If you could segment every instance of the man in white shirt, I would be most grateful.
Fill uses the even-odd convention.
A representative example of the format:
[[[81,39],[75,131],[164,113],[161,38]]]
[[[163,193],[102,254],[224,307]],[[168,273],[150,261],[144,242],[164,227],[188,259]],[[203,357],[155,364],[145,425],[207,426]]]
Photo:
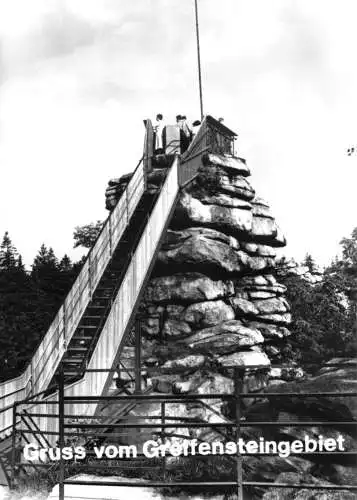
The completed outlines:
[[[162,153],[163,151],[163,130],[165,126],[162,114],[157,114],[156,119],[156,124],[154,125],[155,139],[155,152],[158,153]]]

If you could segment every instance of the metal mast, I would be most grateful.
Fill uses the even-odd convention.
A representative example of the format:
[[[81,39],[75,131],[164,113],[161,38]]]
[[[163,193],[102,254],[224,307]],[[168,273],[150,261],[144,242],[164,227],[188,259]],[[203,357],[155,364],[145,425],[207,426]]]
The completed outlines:
[[[196,32],[197,49],[198,67],[199,86],[200,102],[201,120],[203,120],[203,106],[202,85],[201,70],[200,49],[199,33],[198,12],[198,0],[194,0],[195,2],[195,10]]]

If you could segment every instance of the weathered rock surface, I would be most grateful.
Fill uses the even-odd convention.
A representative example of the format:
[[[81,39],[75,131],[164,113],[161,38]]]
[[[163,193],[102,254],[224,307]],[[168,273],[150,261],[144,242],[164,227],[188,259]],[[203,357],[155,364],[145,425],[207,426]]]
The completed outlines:
[[[262,366],[266,367],[270,366],[270,361],[266,354],[262,352],[256,351],[250,350],[252,351],[242,351],[236,352],[232,354],[220,356],[217,359],[219,364],[224,367],[239,367]]]
[[[239,249],[239,244],[235,238],[227,236],[217,231],[213,231],[209,232],[200,228],[196,228],[196,230],[191,229],[183,231],[171,231],[158,256],[158,263],[162,266],[169,266],[173,269],[190,269],[194,266],[206,271],[206,273],[214,271],[223,271],[227,273],[234,273],[238,274],[261,271],[270,270],[274,267],[274,257],[265,257],[258,255],[251,255]]]
[[[188,323],[193,325],[197,328],[216,325],[222,322],[234,319],[235,315],[232,307],[221,300],[209,301],[193,304],[187,307],[182,316],[182,319]]]
[[[255,345],[260,344],[264,342],[264,338],[258,329],[253,329],[242,326],[239,322],[233,320],[231,321],[227,321],[213,327],[201,330],[190,336],[185,338],[184,342],[192,350],[209,353],[214,352],[217,354],[229,353],[241,349]]]
[[[248,176],[250,175],[250,170],[246,164],[245,160],[235,157],[214,154],[210,153],[203,155],[202,162],[203,166],[207,166],[214,165],[221,167],[226,171],[237,175]]]
[[[268,400],[260,399],[248,407],[245,415],[246,421],[262,422],[261,428],[256,426],[251,429],[247,426],[244,432],[248,436],[252,431],[254,436],[263,436],[276,441],[285,441],[304,440],[306,435],[310,440],[318,441],[320,437],[338,439],[342,439],[344,451],[353,451],[357,449],[355,437],[355,426],[319,425],[319,422],[330,422],[356,420],[356,398],[352,396],[355,391],[357,370],[356,360],[333,359],[314,376],[308,376],[300,369],[272,368],[269,376],[295,379],[290,382],[274,384],[273,392],[281,393],[282,397]],[[258,457],[247,457],[246,468],[247,480],[255,480],[312,484],[351,485],[356,484],[355,480],[357,469],[354,459],[338,454],[329,455],[328,462],[311,457],[290,456],[286,458],[271,457],[260,461]],[[265,499],[312,498],[305,489],[274,489],[261,491],[255,488]],[[329,492],[315,489],[308,492],[315,498],[327,499],[352,498],[348,492]],[[323,393],[332,391],[351,393],[350,397],[309,396],[308,393]],[[301,423],[315,420],[317,425],[301,426],[294,425],[294,421]],[[304,398],[286,395],[293,392],[304,394]],[[268,421],[280,424],[269,428],[263,423]],[[271,384],[260,393],[271,392]],[[339,366],[330,366],[335,363]]]
[[[235,298],[230,299],[230,303],[232,306],[234,310],[237,317],[246,316],[255,316],[259,315],[259,310],[255,307],[254,303],[250,301],[243,298],[237,297],[233,297]]]
[[[173,338],[177,338],[189,335],[191,334],[192,330],[190,326],[186,321],[171,319],[167,319],[163,326],[162,332],[164,337]]]
[[[173,269],[186,269],[196,265],[201,269],[208,268],[208,273],[213,270],[222,270],[230,273],[235,272],[240,272],[243,266],[239,255],[236,249],[240,247],[237,241],[221,232],[204,228],[192,228],[182,231],[172,231],[168,232],[167,239],[158,255],[158,262],[162,265],[169,266]]]
[[[210,228],[229,231],[229,233],[246,232],[250,232],[252,228],[252,214],[250,210],[242,209],[236,206],[232,206],[203,203],[198,199],[185,192],[181,197],[178,203],[174,218],[174,224],[179,227],[200,226],[205,225]]]
[[[255,195],[255,191],[245,177],[235,172],[226,170],[222,166],[212,165],[208,165],[200,168],[196,180],[197,186],[202,187],[216,193],[227,193],[248,201],[252,200]]]
[[[232,281],[221,281],[223,280],[214,281],[207,276],[199,273],[182,273],[169,276],[164,276],[152,279],[146,289],[145,296],[145,300],[149,302],[161,303],[178,302],[196,302],[212,300],[233,295],[234,289]]]
[[[351,364],[347,364],[329,368],[328,365],[323,369],[319,371],[317,375],[306,380],[289,382],[280,387],[276,387],[275,391],[283,394],[287,392],[309,393],[314,392],[352,392],[356,390],[357,366],[357,361],[351,361]],[[280,408],[291,412],[298,413],[305,412],[309,414],[318,416],[323,419],[330,418],[333,420],[344,419],[346,420],[357,419],[357,398],[352,396],[342,397],[320,397],[306,396],[301,405],[301,398],[295,397],[276,399],[274,404]],[[337,359],[331,361],[337,362]]]
[[[247,201],[243,200],[239,198],[230,196],[227,194],[221,193],[217,195],[212,195],[206,194],[205,195],[203,191],[200,195],[200,200],[203,204],[212,205],[216,205],[231,208],[238,208],[250,210],[252,209],[252,204]]]
[[[346,490],[336,491],[306,488],[305,489],[302,485],[301,488],[284,488],[284,491],[280,488],[272,488],[263,495],[262,499],[265,500],[312,500],[355,500],[355,494]],[[283,472],[277,476],[276,483],[298,484],[316,485],[316,486],[325,484],[333,486],[333,483],[322,481],[307,473],[305,474],[300,474],[296,472]]]
[[[185,356],[171,360],[166,361],[162,366],[161,364],[161,369],[163,373],[175,373],[184,372],[186,373],[193,372],[201,367],[205,362],[205,357],[199,354],[195,355],[191,355]]]
[[[279,326],[275,324],[270,324],[254,321],[249,323],[250,327],[257,328],[262,334],[266,339],[283,338],[290,336],[290,331],[285,326]]]
[[[254,307],[258,310],[259,314],[266,315],[270,314],[285,313],[290,310],[290,306],[284,298],[271,298],[273,299],[259,300],[254,300]]]

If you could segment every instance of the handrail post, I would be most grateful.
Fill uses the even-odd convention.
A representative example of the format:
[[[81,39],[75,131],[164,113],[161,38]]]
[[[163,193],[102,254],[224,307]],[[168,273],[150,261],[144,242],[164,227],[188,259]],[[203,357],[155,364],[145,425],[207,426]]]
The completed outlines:
[[[140,394],[141,392],[141,319],[136,319],[135,326],[135,393]]]
[[[238,443],[241,436],[241,428],[240,424],[241,414],[241,400],[240,395],[242,392],[243,385],[244,369],[236,367],[234,370],[234,393],[235,413],[236,435],[236,442]],[[242,457],[239,451],[239,445],[237,448],[236,462],[237,482],[237,496],[238,500],[243,500],[243,487],[242,482],[243,478],[242,469]]]
[[[67,316],[66,303],[66,299],[63,304],[63,348],[66,352],[67,348]]]
[[[34,373],[33,362],[33,358],[31,358],[30,365],[30,395],[33,395],[35,393],[34,386]],[[28,397],[28,395],[25,396]]]
[[[113,252],[112,235],[112,218],[110,214],[109,219],[109,245],[110,257],[112,257]]]
[[[60,450],[59,471],[59,500],[64,500],[64,461],[62,453],[63,453],[64,441],[64,377],[63,366],[61,366],[59,371],[58,382],[59,414],[59,446]]]
[[[90,249],[88,256],[88,277],[89,295],[90,300],[92,297],[92,264],[91,251]]]
[[[164,427],[165,423],[165,401],[161,402],[161,422]],[[163,461],[162,465],[163,473],[163,481],[167,480],[166,479],[166,454],[163,454]],[[161,439],[162,443],[160,444],[164,445],[165,443],[165,429],[166,428],[162,427],[161,434]]]
[[[11,461],[11,475],[10,486],[11,490],[14,487],[15,483],[16,458],[16,427],[17,407],[17,403],[15,402],[13,406],[13,415],[12,436],[12,440]]]
[[[125,197],[126,201],[126,219],[128,225],[130,217],[129,214],[129,202],[128,193],[128,189],[125,190],[126,199]]]

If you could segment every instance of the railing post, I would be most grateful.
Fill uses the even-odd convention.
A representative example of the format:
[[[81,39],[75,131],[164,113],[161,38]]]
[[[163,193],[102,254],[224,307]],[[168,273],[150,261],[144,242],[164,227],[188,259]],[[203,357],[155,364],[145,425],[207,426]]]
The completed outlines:
[[[141,319],[136,319],[135,326],[135,393],[141,394]]]
[[[89,297],[91,300],[92,296],[92,265],[91,250],[88,255],[88,277],[89,293]]]
[[[161,402],[161,424],[164,425],[165,423],[165,401]],[[163,481],[167,480],[166,479],[166,454],[164,454],[163,457],[163,462],[162,466],[163,472]],[[165,429],[163,426],[161,432],[161,437],[162,445],[165,444]]]
[[[128,190],[127,188],[125,189],[126,201],[125,199],[126,203],[126,213],[127,225],[129,222],[130,217],[129,214],[129,201],[128,194]]]
[[[240,368],[234,368],[234,393],[235,413],[236,435],[236,442],[238,442],[241,436],[241,428],[240,424],[241,414],[241,400],[240,395],[242,392],[243,385],[244,369]],[[238,500],[243,500],[243,487],[242,483],[243,479],[242,466],[242,457],[240,453],[238,447],[236,458],[237,487],[237,496]]]
[[[34,373],[33,362],[33,358],[31,358],[30,365],[30,395],[31,395],[35,394],[34,383]],[[28,397],[28,394],[25,396]]]
[[[64,441],[64,376],[63,367],[61,366],[59,371],[58,382],[58,397],[59,405],[58,403],[59,411],[59,446],[60,450],[59,471],[59,500],[64,500],[64,461],[62,453],[63,453]]]
[[[112,235],[112,218],[110,214],[109,219],[109,239],[110,253],[110,257],[112,257],[113,252]]]
[[[10,489],[14,488],[15,483],[16,463],[16,433],[17,433],[16,429],[17,407],[17,403],[15,402],[13,406],[13,410],[12,415],[13,415],[12,434],[12,439],[11,460],[11,474]]]
[[[67,348],[67,316],[66,303],[66,299],[63,304],[63,348],[66,352]]]

